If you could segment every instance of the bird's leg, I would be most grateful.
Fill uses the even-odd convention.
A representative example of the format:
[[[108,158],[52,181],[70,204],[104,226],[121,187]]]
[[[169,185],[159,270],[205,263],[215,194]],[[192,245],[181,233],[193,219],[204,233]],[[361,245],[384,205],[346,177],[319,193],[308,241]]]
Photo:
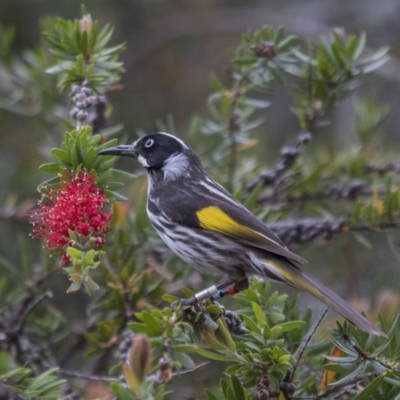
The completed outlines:
[[[230,278],[225,280],[225,285],[218,290],[217,291],[212,297],[213,301],[219,299],[228,295],[234,295],[248,288],[249,286],[249,281],[247,277],[246,277],[239,281],[235,281]],[[217,287],[220,286],[219,284]]]
[[[225,292],[229,286],[235,284],[235,281],[229,277],[225,277],[216,285],[211,286],[197,293],[192,297],[188,299],[183,299],[178,301],[179,303],[184,305],[191,306],[196,304],[206,299],[214,299],[221,298],[225,296]]]
[[[179,300],[179,303],[189,306],[194,305],[206,299],[216,300],[226,296],[227,295],[234,295],[248,288],[249,284],[248,278],[246,277],[239,281],[236,281],[230,277],[227,277],[222,280],[216,285],[211,286],[197,293],[192,298]]]
[[[179,300],[180,303],[186,305],[194,305],[206,299],[213,299],[215,295],[217,299],[221,297],[218,297],[218,293],[222,292],[230,285],[234,284],[236,282],[232,278],[227,277],[222,280],[216,285],[211,286],[197,293],[192,297],[188,299]]]
[[[241,320],[237,315],[230,311],[225,310],[225,307],[219,304],[216,300],[226,296],[227,295],[233,295],[248,288],[249,284],[248,278],[246,277],[238,281],[228,277],[226,277],[217,284],[212,286],[197,293],[192,298],[179,300],[171,305],[173,307],[179,304],[186,306],[195,307],[196,311],[200,311],[198,303],[206,299],[210,299],[213,303],[218,305],[223,312],[223,316],[227,325],[231,331],[237,334],[241,334],[245,332],[241,326]],[[214,321],[221,317],[221,313],[214,316],[210,315],[211,319]],[[202,317],[206,320],[208,318],[205,314],[201,313]]]

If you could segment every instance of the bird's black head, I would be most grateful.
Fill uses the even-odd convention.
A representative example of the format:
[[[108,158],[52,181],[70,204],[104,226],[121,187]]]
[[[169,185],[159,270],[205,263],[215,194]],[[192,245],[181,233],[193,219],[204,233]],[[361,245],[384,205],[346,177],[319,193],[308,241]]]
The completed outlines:
[[[158,132],[154,134],[148,135],[141,138],[136,141],[131,145],[118,146],[104,150],[98,153],[100,155],[115,155],[135,157],[140,162],[142,166],[149,170],[163,170],[165,178],[173,178],[183,174],[192,166],[201,165],[200,161],[195,153],[180,139],[170,134]]]
[[[163,133],[156,133],[141,138],[134,142],[132,146],[134,151],[137,155],[137,158],[143,167],[147,168],[158,169],[164,167],[168,159],[169,159],[173,156],[177,156],[187,148],[186,144],[179,139],[171,135]]]

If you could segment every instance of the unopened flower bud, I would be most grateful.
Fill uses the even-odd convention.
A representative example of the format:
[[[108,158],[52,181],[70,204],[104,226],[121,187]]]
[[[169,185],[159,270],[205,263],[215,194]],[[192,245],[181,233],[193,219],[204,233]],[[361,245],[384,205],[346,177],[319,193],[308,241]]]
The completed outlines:
[[[254,400],[269,400],[270,398],[268,390],[263,388],[264,389],[257,390],[254,394]]]
[[[80,122],[81,122],[85,121],[88,115],[87,111],[81,110],[77,113],[76,119]]]
[[[67,264],[71,263],[71,259],[69,255],[66,253],[64,253],[61,257],[61,263],[63,264]]]
[[[80,93],[75,96],[74,97],[74,101],[79,102],[79,101],[81,102],[85,101],[86,97],[86,95],[80,92]]]
[[[311,141],[312,137],[311,133],[307,131],[304,131],[299,135],[298,140],[300,144],[307,144]]]
[[[324,106],[322,101],[320,100],[316,100],[318,101],[315,101],[312,107],[313,115],[315,117],[321,116],[324,111]]]
[[[106,242],[106,240],[105,239],[100,237],[96,237],[95,240],[96,245],[100,247],[104,246]]]
[[[74,119],[76,119],[77,115],[79,111],[79,108],[78,110],[75,106],[70,112],[69,115]]]
[[[280,390],[285,393],[289,394],[293,394],[296,389],[296,387],[293,383],[289,382],[281,382],[279,385]]]
[[[151,345],[147,337],[143,335],[138,335],[133,339],[131,349],[129,353],[129,364],[133,373],[137,379],[139,383],[143,383],[151,368],[152,356]]]
[[[265,59],[269,60],[273,59],[276,55],[276,51],[275,44],[272,42],[268,41],[264,41],[253,47],[253,50],[256,55],[260,57],[267,58]]]
[[[172,375],[173,373],[171,360],[167,358],[163,357],[159,359],[158,366],[160,372],[159,375],[159,381],[163,383],[167,383],[172,379]]]
[[[89,37],[90,36],[92,32],[93,22],[90,14],[86,14],[88,15],[84,15],[79,22],[79,30],[82,35],[85,31]]]
[[[72,94],[77,94],[80,90],[80,86],[75,84],[75,85],[72,86],[71,89]]]
[[[85,109],[86,107],[86,102],[84,101],[77,101],[76,103],[76,107],[79,109]]]
[[[339,36],[340,37],[344,39],[345,37],[345,31],[344,27],[336,27],[334,28],[333,28],[332,32]],[[332,42],[334,41],[334,37],[333,36],[331,40]]]
[[[90,246],[96,248],[103,247],[105,245],[106,241],[103,237],[94,237],[92,236],[89,240]]]

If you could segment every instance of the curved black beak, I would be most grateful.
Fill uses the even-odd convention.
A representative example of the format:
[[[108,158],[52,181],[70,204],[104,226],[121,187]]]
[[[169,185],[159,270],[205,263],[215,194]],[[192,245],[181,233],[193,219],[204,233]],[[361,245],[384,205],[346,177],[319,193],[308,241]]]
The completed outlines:
[[[137,158],[138,152],[133,146],[134,145],[120,145],[118,146],[113,147],[106,149],[105,149],[97,153],[97,155],[111,155],[126,156],[133,157]]]

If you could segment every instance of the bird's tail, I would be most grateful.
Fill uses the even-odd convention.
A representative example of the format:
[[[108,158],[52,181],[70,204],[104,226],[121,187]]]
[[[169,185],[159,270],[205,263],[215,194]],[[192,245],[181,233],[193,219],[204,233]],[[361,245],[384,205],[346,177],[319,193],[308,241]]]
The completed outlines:
[[[317,298],[360,329],[370,334],[372,334],[386,337],[387,335],[384,333],[377,327],[356,311],[347,303],[335,293],[315,278],[300,269],[284,258],[280,259],[268,260],[268,264],[274,267],[278,271],[280,276],[288,283],[311,294]]]

